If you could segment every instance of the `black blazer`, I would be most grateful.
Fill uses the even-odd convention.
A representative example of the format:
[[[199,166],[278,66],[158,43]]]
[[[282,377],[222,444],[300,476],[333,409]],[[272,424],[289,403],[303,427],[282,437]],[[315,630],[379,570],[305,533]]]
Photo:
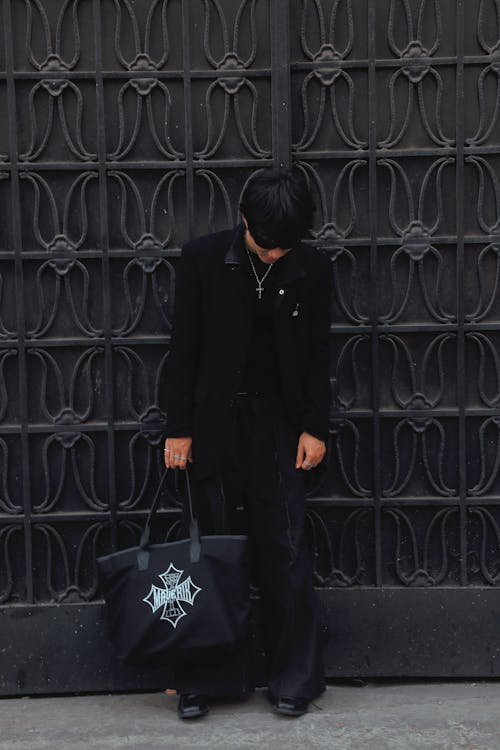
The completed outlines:
[[[250,290],[241,256],[243,229],[242,225],[236,229],[205,236],[188,243],[183,247],[175,286],[174,325],[167,367],[167,437],[193,437],[193,466],[198,477],[203,478],[219,468],[227,451],[231,434],[233,398],[238,391],[246,359],[251,323]],[[275,291],[274,330],[281,388],[288,414],[298,433],[305,431],[325,441],[327,437],[330,396],[329,367],[329,337],[331,309],[332,266],[325,252],[298,242],[287,262],[279,286]]]

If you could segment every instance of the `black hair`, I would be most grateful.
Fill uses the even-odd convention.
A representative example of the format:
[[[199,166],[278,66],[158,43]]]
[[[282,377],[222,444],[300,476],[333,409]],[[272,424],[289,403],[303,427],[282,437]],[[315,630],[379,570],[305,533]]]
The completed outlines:
[[[270,248],[275,247],[288,248],[309,234],[312,225],[314,210],[314,202],[305,176],[301,170],[296,167],[289,169],[267,169],[261,171],[246,184],[240,202],[240,210],[247,220],[249,231],[258,245]]]

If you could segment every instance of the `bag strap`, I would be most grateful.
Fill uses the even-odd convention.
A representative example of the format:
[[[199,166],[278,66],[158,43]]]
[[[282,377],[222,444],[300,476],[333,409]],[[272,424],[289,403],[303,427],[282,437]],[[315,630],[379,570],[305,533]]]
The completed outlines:
[[[162,476],[152,503],[140,541],[139,545],[140,549],[138,553],[138,566],[140,570],[144,570],[148,568],[149,564],[149,553],[148,549],[150,540],[151,525],[156,515],[158,509],[160,496],[168,474],[169,469],[167,468]],[[190,478],[188,469],[186,467],[185,471],[188,504],[190,517],[190,561],[193,563],[199,562],[201,553],[201,547],[198,521],[194,514],[193,507]]]
[[[190,516],[190,563],[197,563],[200,561],[201,551],[201,545],[198,521],[194,514],[193,507],[189,472],[186,466],[185,472]]]

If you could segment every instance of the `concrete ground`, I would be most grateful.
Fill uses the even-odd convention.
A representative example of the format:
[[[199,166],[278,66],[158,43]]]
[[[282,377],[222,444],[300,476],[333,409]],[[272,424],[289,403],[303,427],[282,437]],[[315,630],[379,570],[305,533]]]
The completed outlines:
[[[0,750],[116,750],[186,750],[190,749],[223,750],[397,750],[500,750],[500,681],[462,682],[394,682],[370,683],[362,688],[340,682],[332,684],[306,715],[296,720],[274,714],[261,690],[246,702],[226,702],[213,706],[209,716],[190,722],[181,722],[176,716],[176,696],[162,693],[73,696],[44,698],[6,698],[0,700]]]

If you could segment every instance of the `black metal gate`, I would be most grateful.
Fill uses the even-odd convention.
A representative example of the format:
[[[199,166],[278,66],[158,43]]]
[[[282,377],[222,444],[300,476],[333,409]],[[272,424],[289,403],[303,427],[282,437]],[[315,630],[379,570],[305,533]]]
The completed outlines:
[[[3,33],[0,41],[0,690],[2,694],[91,690],[165,684],[165,676],[137,674],[113,665],[105,637],[94,562],[95,554],[135,542],[149,495],[162,470],[163,372],[167,356],[176,258],[184,239],[235,223],[240,190],[253,169],[298,161],[311,179],[318,206],[315,241],[330,251],[335,284],[332,337],[332,402],[329,470],[321,485],[311,488],[309,521],[328,643],[328,675],[499,675],[500,485],[500,0],[0,0]],[[164,511],[162,534],[176,535],[178,508]]]

